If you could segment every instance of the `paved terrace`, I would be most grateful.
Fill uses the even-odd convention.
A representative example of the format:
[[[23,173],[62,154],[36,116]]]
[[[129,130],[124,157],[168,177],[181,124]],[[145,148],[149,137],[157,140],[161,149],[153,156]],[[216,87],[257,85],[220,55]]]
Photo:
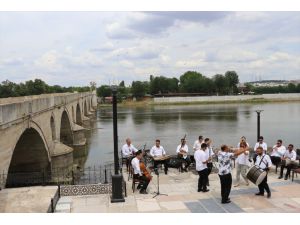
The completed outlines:
[[[272,191],[272,197],[268,200],[266,196],[257,196],[253,195],[259,190],[253,183],[247,186],[243,183],[238,187],[232,187],[230,198],[232,202],[228,204],[220,204],[220,184],[218,175],[214,173],[210,175],[210,192],[204,193],[197,193],[197,186],[198,176],[192,172],[184,173],[180,173],[175,169],[169,169],[168,176],[162,172],[160,176],[160,192],[169,194],[166,196],[159,196],[153,199],[154,193],[157,189],[157,177],[154,175],[152,182],[148,186],[148,195],[139,194],[137,190],[133,193],[131,188],[132,180],[127,183],[127,197],[125,203],[110,203],[110,195],[103,195],[62,197],[57,206],[57,212],[85,213],[89,212],[100,213],[139,213],[137,212],[146,213],[150,212],[157,213],[237,213],[295,213],[300,212],[300,176],[295,178],[294,182],[277,179],[278,175],[272,169],[267,180]],[[125,171],[124,176],[127,181],[128,175]],[[233,170],[233,175],[235,175],[235,170]]]

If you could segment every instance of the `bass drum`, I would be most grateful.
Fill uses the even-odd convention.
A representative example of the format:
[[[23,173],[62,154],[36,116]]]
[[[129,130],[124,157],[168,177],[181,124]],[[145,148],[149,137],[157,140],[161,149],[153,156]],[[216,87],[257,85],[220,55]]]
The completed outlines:
[[[263,181],[267,174],[267,172],[259,168],[259,167],[255,165],[251,167],[248,171],[246,175],[246,176],[250,181],[256,185],[258,185]]]

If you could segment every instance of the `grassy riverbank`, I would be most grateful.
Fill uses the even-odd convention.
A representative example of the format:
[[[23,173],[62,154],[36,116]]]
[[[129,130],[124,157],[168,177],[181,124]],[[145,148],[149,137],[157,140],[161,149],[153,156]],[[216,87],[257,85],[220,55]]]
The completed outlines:
[[[255,104],[266,103],[270,103],[277,102],[275,103],[295,102],[299,102],[300,104],[300,99],[273,99],[255,98],[257,99],[238,100],[218,101],[204,101],[184,102],[170,102],[156,103],[151,99],[144,100],[140,101],[123,101],[122,103],[118,103],[118,106],[125,107],[143,107],[152,106],[159,105],[157,106],[172,105],[198,105],[219,104],[225,104],[223,103],[230,104],[235,104],[239,103],[246,104]],[[111,107],[111,104],[101,104],[98,106],[105,107]]]

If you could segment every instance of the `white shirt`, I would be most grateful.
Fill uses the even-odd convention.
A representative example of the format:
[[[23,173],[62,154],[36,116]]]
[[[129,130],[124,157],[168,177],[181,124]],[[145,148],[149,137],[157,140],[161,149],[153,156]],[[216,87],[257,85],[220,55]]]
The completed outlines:
[[[297,155],[295,150],[292,150],[291,152],[288,150],[287,150],[284,155],[284,158],[287,158],[292,160],[296,160],[296,157]]]
[[[188,146],[186,144],[182,147],[181,146],[183,145],[178,145],[176,152],[179,153],[182,148],[186,153],[188,152]]]
[[[133,160],[132,158],[131,164],[132,164],[133,171],[134,169],[134,174],[139,174],[141,177],[142,175],[140,168],[140,161],[136,156]]]
[[[261,168],[261,169],[265,169],[267,166],[269,169],[272,165],[271,159],[270,159],[269,155],[265,154],[260,155],[262,156],[258,155],[256,159],[255,165]]]
[[[218,164],[219,170],[218,174],[221,175],[225,175],[231,173],[231,159],[234,155],[234,153],[225,152],[221,151],[219,151],[218,156]]]
[[[286,147],[282,145],[279,147],[276,146],[278,145],[274,145],[273,148],[271,155],[272,156],[283,157],[283,155],[284,155],[286,151]],[[277,151],[276,149],[277,147]]]
[[[259,146],[263,148],[265,154],[267,150],[267,144],[265,142],[261,143],[257,142],[254,147],[254,151],[256,151],[256,150]]]
[[[214,153],[211,147],[207,147],[205,151],[205,153],[207,157],[208,158],[213,156],[214,154]]]
[[[194,158],[196,163],[196,169],[197,171],[201,171],[207,168],[207,163],[202,163],[205,162],[208,158],[206,154],[203,150],[196,150],[194,154]]]
[[[196,150],[200,150],[201,148],[201,144],[205,142],[202,141],[201,143],[199,140],[197,140],[194,142],[193,149]]]
[[[129,147],[127,144],[124,144],[122,148],[122,156],[125,157],[131,155],[136,152],[138,151],[131,143]]]
[[[249,158],[249,151],[247,151],[245,153],[243,153],[237,156],[236,161],[238,164],[243,165],[250,165]],[[240,143],[238,143],[237,147],[240,148]],[[249,144],[246,142],[247,147],[249,147]],[[244,154],[246,153],[247,152],[247,153],[248,154]]]
[[[166,153],[163,147],[161,146],[157,147],[156,145],[152,147],[150,151],[150,155],[154,157],[157,156],[161,156],[166,154]]]

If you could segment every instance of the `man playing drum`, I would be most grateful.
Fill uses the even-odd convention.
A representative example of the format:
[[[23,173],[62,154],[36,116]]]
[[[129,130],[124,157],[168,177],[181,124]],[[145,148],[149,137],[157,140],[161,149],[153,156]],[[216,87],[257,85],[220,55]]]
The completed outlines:
[[[284,179],[287,180],[290,175],[290,172],[294,164],[295,165],[297,163],[296,160],[296,155],[297,157],[295,150],[292,149],[294,148],[293,144],[289,144],[288,147],[288,152],[287,150],[282,158],[282,162],[285,162],[281,164],[280,176],[277,178],[279,179],[283,178],[283,171],[286,166],[287,170],[287,171]]]
[[[255,164],[257,166],[261,169],[268,172],[270,168],[271,168],[272,164],[271,160],[269,156],[270,155],[265,154],[263,149],[260,145],[256,150],[257,156]],[[267,183],[267,179],[268,173],[267,173],[265,177],[262,182],[258,185],[259,191],[259,192],[254,195],[264,196],[264,191],[265,189],[267,193],[267,197],[270,198],[271,196],[271,192],[269,187]]]

